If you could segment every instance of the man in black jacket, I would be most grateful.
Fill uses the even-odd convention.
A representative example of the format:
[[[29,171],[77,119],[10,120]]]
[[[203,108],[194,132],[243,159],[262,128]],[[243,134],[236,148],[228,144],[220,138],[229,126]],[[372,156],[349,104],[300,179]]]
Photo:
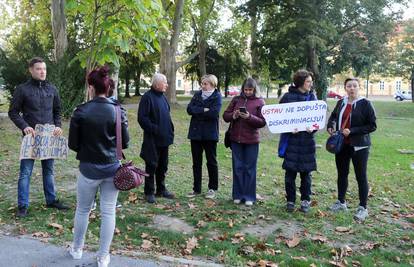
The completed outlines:
[[[144,137],[140,156],[145,161],[146,167],[146,172],[150,175],[145,180],[144,192],[148,203],[155,203],[155,195],[170,199],[174,198],[174,194],[168,191],[165,186],[165,177],[168,167],[168,147],[173,144],[174,134],[174,129],[170,114],[170,107],[164,94],[168,86],[166,77],[162,74],[155,74],[152,80],[152,89],[145,93],[140,101],[138,112],[138,122],[144,131]],[[156,194],[154,195],[155,190],[154,183],[154,174],[156,182]]]
[[[35,124],[50,124],[55,125],[54,135],[62,135],[61,122],[61,108],[60,99],[56,88],[46,80],[46,65],[43,59],[36,57],[29,61],[29,70],[32,77],[26,82],[17,86],[13,96],[8,114],[10,118],[19,129],[21,129],[24,135],[30,134],[35,135]],[[18,206],[17,217],[26,217],[29,204],[29,196],[30,180],[34,163],[34,159],[22,159],[20,162],[20,171],[18,183]],[[41,161],[42,169],[44,191],[47,207],[65,210],[69,208],[57,200],[54,186],[53,159],[46,159]]]

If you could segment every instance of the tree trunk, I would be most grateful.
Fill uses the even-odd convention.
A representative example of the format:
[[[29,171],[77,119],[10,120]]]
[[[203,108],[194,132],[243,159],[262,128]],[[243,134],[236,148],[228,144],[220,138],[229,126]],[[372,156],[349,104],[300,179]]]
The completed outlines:
[[[412,69],[411,80],[411,85],[412,99],[412,103],[414,103],[414,69]]]
[[[140,68],[136,71],[135,80],[134,78],[135,84],[135,96],[141,96],[140,91],[140,80],[142,79],[140,79],[142,71],[142,68]]]
[[[129,92],[130,86],[130,73],[128,69],[125,72],[125,96],[126,98],[130,98],[131,97]]]
[[[259,72],[258,67],[258,60],[259,54],[257,44],[257,25],[258,21],[257,6],[253,4],[250,7],[250,13],[251,25],[250,32],[251,38],[250,42],[251,58],[251,63],[252,75],[258,76]]]
[[[66,19],[64,10],[65,6],[65,0],[51,0],[51,20],[52,28],[54,43],[54,58],[57,63],[63,56],[68,46],[67,34],[66,29]]]
[[[206,71],[206,58],[207,48],[208,44],[207,44],[206,40],[202,39],[204,38],[200,36],[200,41],[198,45],[199,55],[199,65],[200,77],[202,77],[207,74]]]
[[[119,99],[120,95],[120,93],[118,89],[119,79],[119,67],[114,67],[113,70],[113,74],[112,72],[111,78],[113,79],[114,83],[114,88],[113,97],[114,95],[116,99]]]
[[[170,39],[164,38],[160,40],[161,53],[160,58],[160,72],[166,75],[169,87],[166,93],[167,100],[171,103],[176,103],[176,78],[177,64],[175,56],[177,50],[179,37],[181,30],[183,15],[184,4],[184,0],[177,0],[175,3],[175,8],[173,21]],[[168,9],[172,3],[167,0],[162,0],[162,5],[167,15],[168,13]]]

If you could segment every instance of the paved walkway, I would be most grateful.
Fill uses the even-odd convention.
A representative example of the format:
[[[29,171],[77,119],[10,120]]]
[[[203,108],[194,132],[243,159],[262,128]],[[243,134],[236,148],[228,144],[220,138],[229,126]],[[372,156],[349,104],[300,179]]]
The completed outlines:
[[[3,235],[0,230],[0,266],[21,267],[93,267],[97,266],[95,257],[96,253],[92,252],[84,252],[81,260],[73,260],[64,247],[42,242],[39,240],[24,236],[19,236]],[[131,253],[135,258],[125,256],[111,255],[110,267],[158,267],[181,266],[223,267],[222,265],[209,262],[194,260],[190,260],[182,258],[176,258],[168,256],[159,256],[156,260],[146,259],[138,259],[139,257],[143,258],[140,252]]]

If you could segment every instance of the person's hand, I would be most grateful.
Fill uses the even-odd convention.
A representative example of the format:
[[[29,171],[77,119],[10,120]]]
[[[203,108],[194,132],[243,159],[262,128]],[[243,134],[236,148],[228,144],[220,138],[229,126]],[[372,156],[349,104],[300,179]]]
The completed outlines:
[[[247,110],[246,113],[240,112],[239,116],[244,119],[248,119],[250,116],[250,114]]]
[[[342,134],[346,137],[348,137],[350,133],[350,129],[346,128],[342,130]]]
[[[327,130],[329,134],[330,135],[331,135],[335,132],[333,128],[328,128]]]
[[[239,110],[238,109],[233,112],[233,117],[232,115],[233,119],[233,120],[237,119],[240,115],[241,114]]]
[[[23,131],[25,134],[26,135],[31,134],[33,136],[35,135],[35,131],[32,127],[28,126],[30,127],[26,127]]]
[[[313,131],[313,127],[311,127],[307,126],[306,129],[306,130],[308,133],[312,133]]]
[[[53,132],[54,137],[55,136],[59,136],[62,135],[63,132],[61,128],[59,127],[55,127],[54,131]]]
[[[204,112],[207,112],[211,109],[208,108],[204,108]]]
[[[299,132],[297,128],[295,128],[292,132],[292,134],[297,134]]]

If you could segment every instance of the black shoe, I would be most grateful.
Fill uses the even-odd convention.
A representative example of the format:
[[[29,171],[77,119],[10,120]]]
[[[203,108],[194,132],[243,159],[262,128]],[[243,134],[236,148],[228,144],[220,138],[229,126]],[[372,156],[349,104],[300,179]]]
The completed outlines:
[[[22,218],[28,216],[28,211],[26,207],[19,207],[17,212],[16,215],[18,217]]]
[[[157,197],[163,197],[169,199],[174,199],[175,197],[176,196],[172,193],[166,190],[160,193],[158,191],[156,194]]]
[[[152,204],[156,202],[155,197],[152,193],[151,195],[145,195],[145,198],[147,202],[148,203]]]
[[[46,207],[51,208],[55,208],[59,210],[68,210],[69,208],[69,207],[65,205],[58,200],[55,200],[55,201],[46,205]]]
[[[293,212],[295,209],[295,203],[293,202],[287,202],[286,207],[287,212]]]

